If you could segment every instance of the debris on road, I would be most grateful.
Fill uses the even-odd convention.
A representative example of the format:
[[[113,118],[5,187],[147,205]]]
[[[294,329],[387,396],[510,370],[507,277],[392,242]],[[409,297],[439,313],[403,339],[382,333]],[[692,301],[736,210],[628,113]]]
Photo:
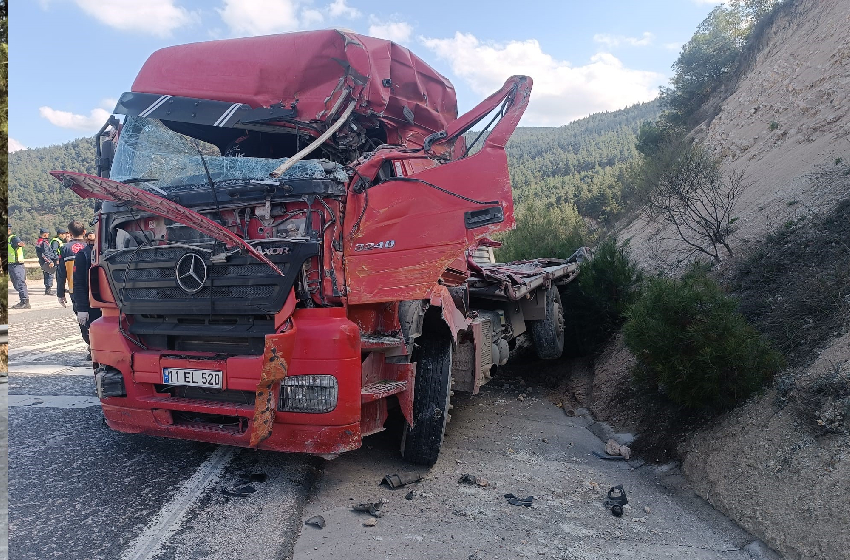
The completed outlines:
[[[370,518],[366,520],[361,524],[365,527],[373,527],[377,525],[377,519],[373,518]]]
[[[608,455],[615,456],[622,456],[625,460],[629,459],[631,455],[631,451],[628,446],[619,444],[614,438],[608,440],[605,447],[605,451]]]
[[[476,476],[468,473],[463,473],[458,480],[458,484],[474,485],[482,487],[486,487],[490,484],[488,480]]]
[[[628,502],[625,491],[622,484],[620,484],[609,489],[607,496],[604,502],[605,507],[610,507],[613,515],[620,518],[623,514],[623,508]]]
[[[387,502],[383,499],[376,502],[371,502],[361,503],[356,505],[352,507],[353,510],[359,512],[365,512],[377,518],[383,517],[383,513],[381,511],[382,506]]]
[[[625,457],[618,455],[610,455],[593,450],[593,455],[601,459],[613,461],[626,461]]]
[[[415,495],[415,491],[414,490],[410,490],[405,496],[406,501],[407,500],[411,500],[413,499]]]
[[[515,505],[527,507],[531,507],[533,500],[533,496],[528,496],[525,498],[519,498],[512,494],[513,493],[509,493],[504,495],[510,505]]]
[[[234,487],[229,488],[223,487],[221,489],[221,493],[229,497],[238,497],[243,498],[248,496],[256,492],[256,488],[249,484],[241,484]]]
[[[317,527],[320,529],[324,528],[326,524],[324,517],[320,515],[315,516],[311,517],[305,521],[305,524]]]
[[[381,484],[386,485],[391,489],[399,488],[423,480],[423,475],[416,473],[404,473],[400,474],[388,474],[382,479]]]

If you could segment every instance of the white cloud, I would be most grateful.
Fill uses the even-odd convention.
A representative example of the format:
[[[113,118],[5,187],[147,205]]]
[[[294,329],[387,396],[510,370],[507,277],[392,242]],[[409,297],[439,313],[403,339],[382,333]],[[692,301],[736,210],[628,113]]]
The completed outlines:
[[[410,39],[413,29],[411,25],[402,21],[382,21],[370,14],[369,21],[370,25],[368,29],[368,35],[400,43],[405,43]]]
[[[600,34],[595,34],[593,38],[594,42],[600,43],[610,48],[614,48],[621,45],[640,46],[647,46],[653,43],[654,36],[651,32],[644,32],[640,38],[620,35]]]
[[[651,100],[657,96],[657,86],[665,82],[665,77],[657,73],[626,68],[619,59],[608,53],[599,53],[593,56],[588,64],[572,67],[568,62],[555,59],[543,51],[536,40],[512,41],[506,44],[484,44],[472,35],[457,32],[453,38],[443,39],[421,38],[422,42],[439,57],[449,62],[454,73],[467,83],[477,94],[484,96],[496,91],[509,76],[516,74],[530,75],[534,80],[534,87],[529,105],[522,123],[528,126],[558,126],[595,112],[619,109],[635,103]]]
[[[106,121],[110,115],[110,112],[102,108],[96,108],[91,110],[89,116],[81,115],[65,111],[57,110],[47,106],[41,106],[39,110],[40,115],[54,125],[61,128],[67,128],[92,133],[97,131]]]
[[[273,33],[293,31],[299,29],[300,23],[297,10],[298,2],[291,0],[224,0],[224,9],[217,9],[222,19],[234,34],[255,36]]]
[[[176,29],[195,22],[199,20],[199,14],[175,5],[174,0],[113,0],[106,2],[99,0],[75,0],[76,4],[85,12],[104,24],[122,30],[140,32],[162,37],[168,36]]]
[[[346,4],[346,0],[335,0],[328,6],[328,10],[331,17],[338,17],[342,16],[351,19],[355,19],[361,17],[361,12],[355,8],[351,7]]]
[[[316,26],[324,22],[324,17],[321,11],[313,9],[304,9],[301,13],[302,24],[306,27],[311,27]]]
[[[674,51],[679,51],[684,44],[685,43],[677,42],[673,42],[669,43],[666,43],[662,46],[666,49]]]
[[[28,149],[23,144],[11,137],[8,137],[8,152],[10,153],[18,151]]]

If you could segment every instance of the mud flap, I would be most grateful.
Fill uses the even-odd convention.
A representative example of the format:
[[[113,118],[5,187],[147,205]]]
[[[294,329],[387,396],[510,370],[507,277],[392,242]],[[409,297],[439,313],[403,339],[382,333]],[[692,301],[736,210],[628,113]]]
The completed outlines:
[[[288,362],[293,354],[297,328],[293,325],[291,329],[283,333],[267,336],[263,359],[263,366],[260,380],[257,386],[253,423],[249,445],[254,448],[271,435],[276,410],[274,386],[282,381],[287,376]]]

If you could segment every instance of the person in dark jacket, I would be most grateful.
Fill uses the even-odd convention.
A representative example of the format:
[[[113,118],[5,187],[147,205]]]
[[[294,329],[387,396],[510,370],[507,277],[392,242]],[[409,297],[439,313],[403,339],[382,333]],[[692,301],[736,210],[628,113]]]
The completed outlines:
[[[92,254],[96,237],[90,232],[86,237],[86,246],[75,254],[73,270],[73,282],[74,290],[71,295],[73,305],[84,341],[89,345],[89,352],[86,359],[91,361],[91,346],[89,334],[89,328],[92,322],[101,317],[102,313],[100,309],[91,307],[89,297],[89,270],[91,266]]]
[[[68,223],[68,228],[73,237],[63,245],[60,254],[60,263],[57,267],[57,295],[60,305],[66,307],[67,302],[65,297],[66,291],[66,280],[68,285],[67,292],[74,293],[73,278],[72,273],[76,254],[85,248],[86,244],[85,237],[86,230],[82,223],[76,220]]]
[[[56,263],[58,259],[58,255],[53,252],[49,238],[49,230],[41,228],[35,249],[43,275],[43,281],[45,289],[45,295],[56,295],[53,291],[53,284],[56,273]]]

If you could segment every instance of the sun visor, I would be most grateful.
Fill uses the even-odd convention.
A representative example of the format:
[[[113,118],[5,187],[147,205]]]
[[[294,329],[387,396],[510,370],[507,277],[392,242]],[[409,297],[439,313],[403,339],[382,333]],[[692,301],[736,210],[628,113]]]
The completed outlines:
[[[125,92],[120,98],[113,113],[117,114],[220,127],[234,127],[245,128],[245,125],[250,125],[291,120],[296,119],[297,113],[295,108],[285,107],[280,104],[254,109],[246,104],[168,95],[132,92]]]

